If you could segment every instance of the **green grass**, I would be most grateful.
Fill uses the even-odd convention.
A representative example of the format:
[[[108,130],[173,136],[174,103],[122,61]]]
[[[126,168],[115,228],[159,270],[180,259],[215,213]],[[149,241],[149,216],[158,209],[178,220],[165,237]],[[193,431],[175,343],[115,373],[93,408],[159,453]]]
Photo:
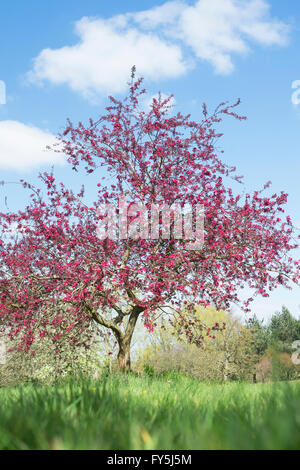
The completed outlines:
[[[70,382],[54,387],[46,387],[30,384],[12,388],[0,389],[0,449],[152,449],[300,449],[300,383],[250,384],[231,383],[225,384],[203,384],[191,378],[178,376],[157,378],[129,376],[110,376],[97,382],[85,380]]]

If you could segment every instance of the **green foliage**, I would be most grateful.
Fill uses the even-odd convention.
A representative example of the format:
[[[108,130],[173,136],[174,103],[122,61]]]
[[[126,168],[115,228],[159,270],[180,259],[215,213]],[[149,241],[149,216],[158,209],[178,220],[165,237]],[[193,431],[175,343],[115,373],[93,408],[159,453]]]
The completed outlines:
[[[295,319],[291,314],[287,308],[283,306],[281,312],[276,312],[272,317],[270,321],[269,327],[270,333],[270,342],[273,344],[277,344],[277,349],[279,349],[283,352],[290,352],[292,343],[296,340],[300,340],[300,320]]]
[[[21,351],[17,351],[7,354],[7,360],[5,365],[0,366],[0,387],[13,386],[24,383],[30,382],[50,385],[59,381],[68,376],[99,376],[101,372],[101,363],[95,345],[89,349],[81,348],[76,348],[76,354],[71,349],[62,350],[58,353],[54,353],[46,342],[37,347],[34,355],[28,354]]]
[[[293,364],[291,360],[292,346],[293,342],[300,339],[300,321],[294,318],[286,307],[283,306],[281,312],[276,312],[271,318],[268,324],[265,325],[254,317],[249,324],[254,332],[254,339],[256,350],[260,358],[257,368],[257,379],[264,382],[268,380],[293,380],[300,377],[300,367]]]
[[[81,346],[73,345],[64,339],[54,345],[50,336],[44,338],[36,341],[32,349],[28,352],[21,351],[16,348],[16,341],[7,337],[5,341],[7,351],[12,350],[6,354],[6,364],[0,367],[0,387],[17,385],[27,382],[31,382],[49,385],[60,380],[65,377],[70,376],[96,376],[100,374],[103,361],[101,362],[99,353],[100,345],[100,338],[95,331],[92,335],[88,336],[84,345]]]
[[[294,365],[291,360],[291,355],[287,353],[283,352],[284,353],[278,353],[277,351],[273,353],[272,364],[273,380],[278,380],[283,381],[294,380],[300,377],[300,368]]]
[[[258,319],[256,315],[255,315],[247,322],[246,327],[251,330],[253,336],[254,346],[255,351],[258,356],[262,356],[268,348],[270,344],[271,338],[270,332],[268,326],[264,325],[264,321]]]
[[[298,379],[300,376],[300,366],[292,363],[291,356],[290,354],[285,352],[281,352],[275,349],[269,348],[266,353],[261,359],[257,367],[257,376],[258,380],[264,382],[272,380],[275,381],[285,381]]]
[[[244,326],[239,320],[229,313],[224,311],[217,311],[214,307],[202,308],[195,308],[192,327],[188,339],[182,331],[182,323],[181,319],[168,325],[162,324],[152,335],[152,344],[142,351],[135,367],[141,370],[146,367],[152,367],[156,373],[161,374],[170,371],[175,371],[195,377],[202,380],[219,381],[252,379],[257,359],[252,331]],[[189,341],[192,335],[198,338],[202,333],[202,347],[198,347]],[[220,325],[226,324],[226,328],[211,330],[216,323]],[[206,326],[206,334],[201,327],[201,332],[197,331],[197,325]],[[189,317],[185,322],[191,321]]]
[[[150,377],[153,377],[154,375],[154,369],[153,365],[145,364],[143,369],[145,374]]]

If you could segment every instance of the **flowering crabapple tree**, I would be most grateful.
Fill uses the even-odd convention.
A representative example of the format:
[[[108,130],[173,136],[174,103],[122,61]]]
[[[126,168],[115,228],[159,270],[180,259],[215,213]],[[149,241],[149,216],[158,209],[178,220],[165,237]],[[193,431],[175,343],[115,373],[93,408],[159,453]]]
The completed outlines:
[[[121,101],[112,97],[104,115],[99,120],[74,126],[69,120],[65,129],[58,137],[57,150],[64,153],[73,171],[98,174],[93,203],[88,203],[84,186],[78,193],[61,182],[57,182],[53,172],[40,174],[41,188],[22,181],[24,188],[30,190],[31,201],[23,211],[0,213],[3,234],[14,228],[14,237],[3,236],[0,242],[0,321],[10,329],[10,334],[19,338],[19,347],[28,350],[33,346],[37,329],[40,336],[48,335],[49,323],[56,328],[51,338],[54,343],[80,326],[82,333],[93,322],[110,330],[118,344],[118,363],[121,370],[130,370],[130,345],[137,321],[140,317],[150,332],[154,328],[157,315],[179,314],[192,304],[214,305],[219,309],[228,309],[233,302],[239,302],[246,311],[253,297],[243,301],[239,298],[240,287],[251,286],[255,295],[269,296],[268,292],[280,285],[287,286],[298,281],[298,262],[292,259],[289,252],[295,247],[293,226],[289,217],[280,217],[288,194],[262,196],[262,190],[240,196],[224,183],[235,179],[240,181],[233,168],[227,166],[216,152],[216,141],[221,136],[215,129],[226,114],[242,120],[233,110],[240,102],[230,105],[223,103],[210,115],[204,104],[202,122],[196,122],[188,115],[172,114],[171,98],[155,97],[149,109],[139,105],[145,93],[133,67],[127,96]],[[131,202],[141,203],[150,212],[151,204],[171,206],[175,203],[203,206],[205,214],[203,247],[197,250],[189,249],[187,239],[172,236],[175,217],[171,211],[169,238],[163,237],[161,230],[157,239],[148,237],[102,238],[97,235],[97,228],[105,215],[97,210],[107,203],[115,206],[117,215],[120,194]],[[127,230],[140,214],[128,211]],[[187,318],[183,328],[189,337],[193,321]],[[112,178],[109,184],[103,183],[103,169]],[[47,314],[51,308],[57,313],[54,317]],[[196,342],[201,344],[201,334]]]

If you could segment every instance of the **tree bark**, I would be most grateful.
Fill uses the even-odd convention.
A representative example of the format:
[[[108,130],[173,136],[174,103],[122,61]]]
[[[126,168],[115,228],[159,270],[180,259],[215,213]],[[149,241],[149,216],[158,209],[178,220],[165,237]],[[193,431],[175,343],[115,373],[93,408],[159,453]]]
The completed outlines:
[[[136,323],[141,312],[142,312],[146,309],[137,305],[133,306],[129,314],[129,319],[126,328],[125,333],[122,332],[120,326],[116,322],[107,320],[96,310],[88,304],[85,304],[86,308],[89,313],[95,322],[107,328],[111,329],[117,341],[119,346],[118,359],[118,368],[120,372],[127,372],[131,370],[130,351],[130,346]]]
[[[131,370],[130,348],[130,344],[126,344],[122,343],[124,344],[119,344],[118,361],[118,368],[120,372],[127,372]]]
[[[125,333],[124,335],[117,337],[118,342],[119,346],[118,359],[118,366],[119,372],[127,372],[131,370],[130,347],[132,338],[137,321],[140,314],[144,309],[138,306],[133,307],[133,308],[129,318]]]
[[[225,356],[223,370],[223,381],[227,382],[229,379],[229,356],[227,352],[225,352]]]

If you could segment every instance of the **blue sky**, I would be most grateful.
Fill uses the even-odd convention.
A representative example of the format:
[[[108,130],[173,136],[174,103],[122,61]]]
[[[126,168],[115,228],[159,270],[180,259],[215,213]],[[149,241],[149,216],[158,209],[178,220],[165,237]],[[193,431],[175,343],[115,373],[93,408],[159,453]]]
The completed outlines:
[[[273,181],[272,192],[284,190],[289,193],[288,211],[300,229],[299,195],[300,153],[299,143],[300,117],[300,81],[292,90],[292,83],[300,79],[300,3],[290,0],[233,0],[161,1],[134,0],[107,2],[102,1],[54,0],[15,0],[14,2],[2,1],[0,8],[0,79],[6,86],[6,100],[1,99],[0,87],[0,180],[16,181],[22,178],[35,182],[38,172],[55,164],[55,171],[59,178],[76,185],[80,183],[58,157],[44,152],[43,148],[64,125],[68,116],[74,122],[102,114],[108,94],[122,95],[132,64],[136,65],[139,74],[145,77],[145,85],[151,97],[159,90],[165,94],[174,93],[177,110],[191,113],[196,120],[201,118],[201,105],[204,100],[211,111],[220,101],[241,99],[240,113],[247,115],[248,120],[243,122],[227,119],[221,126],[224,136],[219,144],[225,151],[223,157],[226,162],[237,166],[239,173],[245,176],[246,190],[260,189],[267,180]],[[258,299],[253,308],[260,317],[267,317],[284,303],[297,316],[300,303],[299,287],[291,291],[279,290],[268,299]],[[0,210],[5,209],[5,195],[10,209],[22,207],[25,195],[17,185],[0,186]]]

